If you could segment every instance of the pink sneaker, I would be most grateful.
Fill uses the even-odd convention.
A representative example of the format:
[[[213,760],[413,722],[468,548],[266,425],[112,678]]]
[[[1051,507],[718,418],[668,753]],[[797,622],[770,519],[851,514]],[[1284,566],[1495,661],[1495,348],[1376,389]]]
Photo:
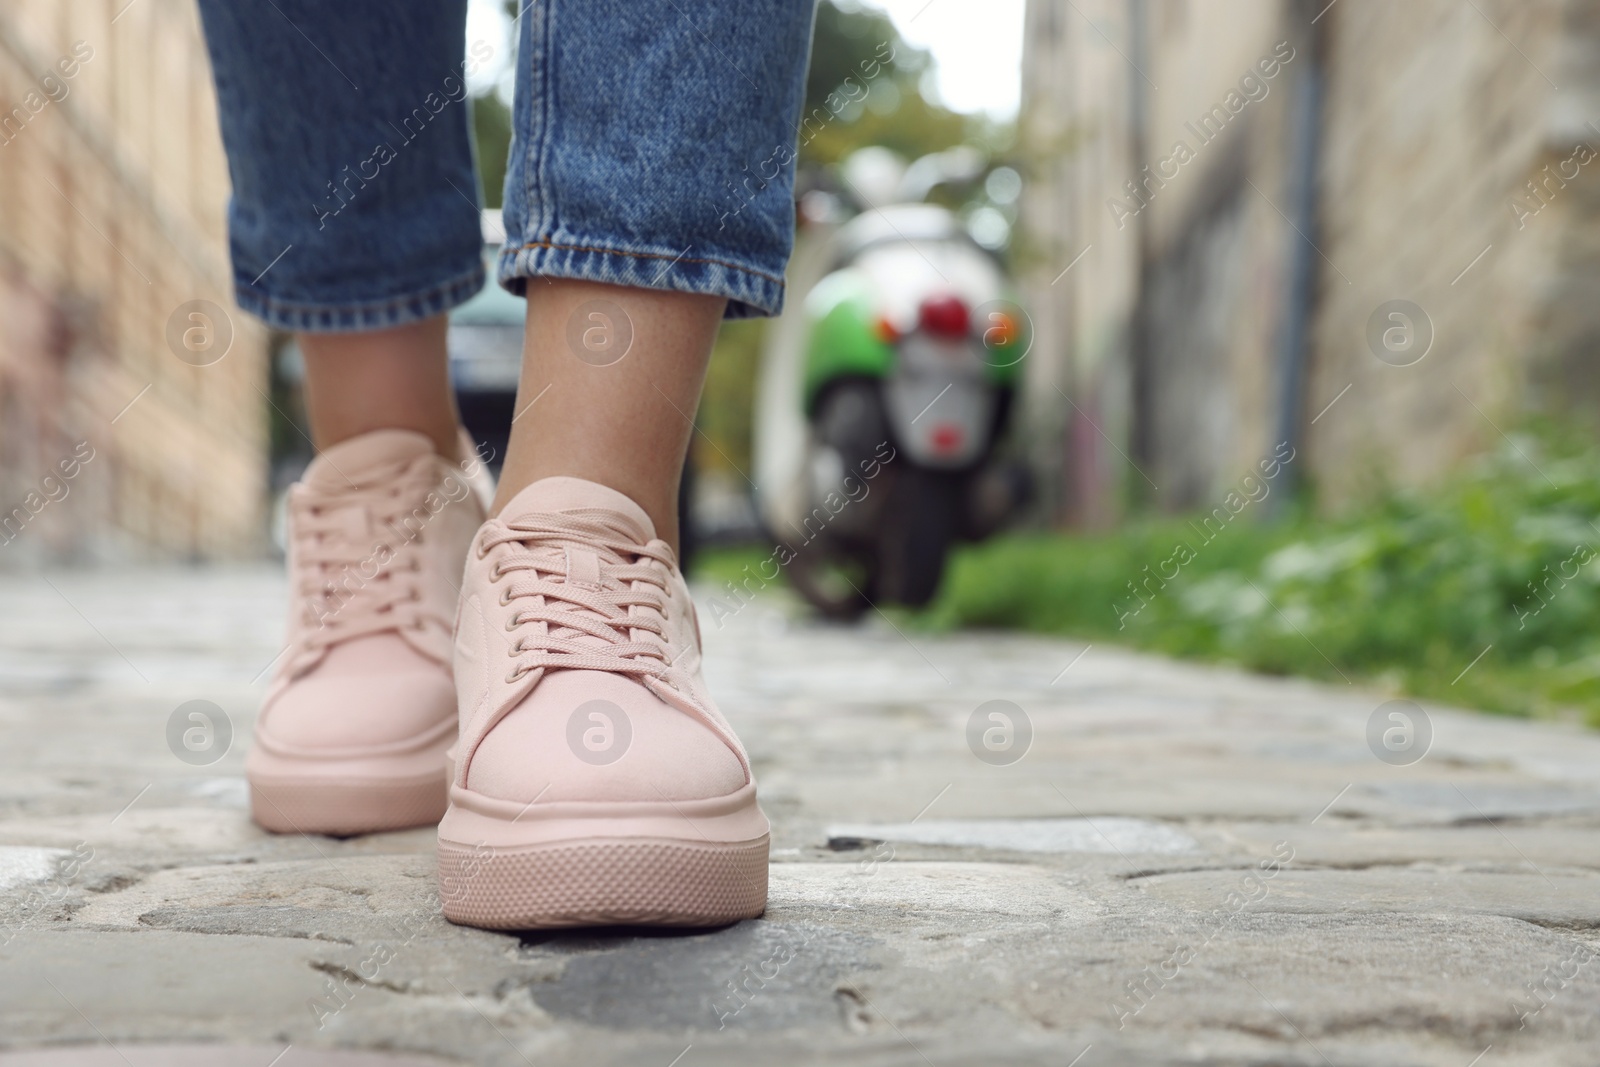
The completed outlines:
[[[584,480],[558,476],[531,484],[481,529],[468,562],[457,631],[455,666],[461,722],[448,810],[439,828],[440,889],[445,917],[462,924],[503,929],[615,924],[707,926],[760,915],[766,903],[769,826],[759,807],[747,755],[705,690],[695,609],[671,551],[641,508],[617,491]]]
[[[348,835],[435,823],[447,805],[446,749],[454,739],[454,693],[450,665],[452,630],[459,579],[474,533],[485,515],[484,476],[474,460],[459,467],[436,453],[425,435],[386,429],[351,439],[321,453],[289,493],[290,644],[262,706],[246,767],[255,821],[268,830]]]

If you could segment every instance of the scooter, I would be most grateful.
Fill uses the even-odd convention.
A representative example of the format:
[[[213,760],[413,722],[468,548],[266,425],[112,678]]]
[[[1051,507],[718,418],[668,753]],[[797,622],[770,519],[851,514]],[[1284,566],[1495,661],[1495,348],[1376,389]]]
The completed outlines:
[[[815,226],[799,244],[790,269],[791,306],[769,332],[758,387],[755,451],[757,510],[778,548],[772,559],[802,596],[825,616],[846,621],[881,603],[924,606],[936,595],[951,546],[988,537],[1021,509],[1030,494],[1026,468],[1002,455],[1022,360],[1031,344],[1031,327],[997,258],[974,241],[955,213],[934,204],[914,202],[931,189],[926,161],[917,161],[888,195],[862,196],[864,210],[839,226]]]

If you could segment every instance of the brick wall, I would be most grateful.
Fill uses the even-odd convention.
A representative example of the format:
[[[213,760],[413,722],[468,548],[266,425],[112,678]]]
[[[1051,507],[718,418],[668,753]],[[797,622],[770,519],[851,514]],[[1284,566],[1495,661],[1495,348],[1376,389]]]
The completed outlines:
[[[0,566],[30,565],[61,558],[212,558],[247,554],[261,547],[266,474],[265,331],[232,308],[225,254],[224,211],[229,183],[216,129],[211,82],[194,6],[181,0],[13,0],[0,11],[0,307],[0,521]],[[181,360],[168,341],[169,321],[182,304],[207,299],[224,310],[211,327],[234,335],[226,356],[206,367],[204,351]]]

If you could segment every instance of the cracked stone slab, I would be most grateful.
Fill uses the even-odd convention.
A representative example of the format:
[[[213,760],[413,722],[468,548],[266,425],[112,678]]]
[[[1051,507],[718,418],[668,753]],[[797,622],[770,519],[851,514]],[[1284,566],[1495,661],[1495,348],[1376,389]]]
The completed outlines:
[[[72,855],[71,850],[8,845],[0,847],[0,891],[47,881],[56,877],[62,862]]]
[[[603,1029],[666,1032],[681,1030],[749,1032],[833,1026],[840,1015],[835,992],[845,977],[870,964],[879,939],[814,922],[781,920],[739,924],[723,932],[669,937],[586,938],[577,934],[563,940],[561,951],[569,957],[558,979],[539,983],[530,990],[534,1000],[552,1016]]]
[[[1560,783],[1500,782],[1483,783],[1465,782],[1404,781],[1389,783],[1369,783],[1358,787],[1361,792],[1377,796],[1442,821],[1465,823],[1578,815],[1600,816],[1600,791]]]
[[[938,816],[967,819],[1048,817],[1056,819],[1118,817],[1160,821],[1191,819],[1308,820],[1350,783],[1348,777],[1303,775],[1276,780],[1268,767],[1250,781],[1221,775],[1213,763],[1203,765],[1151,758],[1147,751],[1132,746],[1086,752],[1074,747],[1053,772],[1036,775],[1026,767],[1040,753],[1037,747],[1016,767],[974,771],[970,752],[947,753],[908,765],[893,783],[897,803],[887,811],[908,820],[947,785],[953,786],[937,803]],[[879,775],[842,776],[827,766],[798,779],[774,775],[773,792],[822,817],[825,826],[856,821],[861,811],[881,804],[888,783]],[[1146,767],[1151,777],[1120,771],[1087,772],[1075,761],[1092,756],[1100,767]],[[1373,797],[1368,806],[1374,814],[1399,809],[1396,805]]]
[[[1264,856],[1278,840],[1291,842],[1298,862],[1312,866],[1355,868],[1429,863],[1463,869],[1482,868],[1508,869],[1533,864],[1549,872],[1573,868],[1600,870],[1600,836],[1590,827],[1575,824],[1523,825],[1503,829],[1488,825],[1459,825],[1448,827],[1392,827],[1365,823],[1341,825],[1342,820],[1333,817],[1315,825],[1288,825],[1281,823],[1253,823],[1209,824],[1189,827],[1210,853]]]
[[[1029,1016],[1053,1027],[1098,1028],[1102,1044],[1155,1048],[1180,1033],[1204,1044],[1218,1062],[1282,1062],[1249,1037],[1274,1040],[1289,1062],[1323,1062],[1310,1043],[1335,1063],[1424,1062],[1463,1066],[1492,1042],[1509,1062],[1582,1063],[1600,1040],[1600,981],[1591,973],[1555,992],[1544,1011],[1524,1023],[1512,1004],[1537,1005],[1525,988],[1574,952],[1573,935],[1491,915],[1365,913],[1295,914],[1247,911],[1242,913],[1151,916],[1154,922],[1112,933],[1092,946],[1055,948],[1059,980],[1019,990],[1020,1005]]]
[[[1160,822],[1111,816],[1094,819],[1005,819],[927,820],[914,823],[867,824],[839,824],[826,829],[829,840],[883,841],[1026,852],[1061,853],[1178,854],[1199,851],[1199,843],[1185,831]]]
[[[118,1047],[82,1046],[24,1052],[0,1053],[0,1067],[260,1067],[269,1063],[274,1067],[447,1067],[452,1062],[431,1057],[351,1050],[326,1050],[297,1047],[206,1045],[173,1046],[167,1045],[126,1044]]]
[[[976,914],[993,917],[1032,918],[1050,916],[1057,925],[1069,926],[1091,921],[1100,911],[1093,898],[1060,873],[1024,865],[996,863],[900,861],[880,853],[856,862],[775,864],[771,867],[768,917],[810,910],[869,911],[919,916],[931,913]]]
[[[134,807],[116,817],[114,824],[107,814],[56,815],[28,819],[14,817],[0,821],[0,840],[69,848],[80,841],[89,844],[98,852],[113,850],[169,855],[176,853],[206,854],[234,850],[246,850],[272,839],[253,825],[243,811],[205,807]]]
[[[1221,910],[1231,898],[1249,900],[1250,911],[1342,915],[1372,913],[1485,914],[1513,918],[1541,925],[1582,929],[1600,929],[1600,876],[1584,874],[1496,873],[1457,870],[1435,865],[1418,864],[1408,868],[1387,867],[1358,870],[1279,870],[1271,878],[1259,876],[1253,868],[1227,871],[1208,870],[1154,875],[1134,882],[1143,892],[1168,902],[1201,910]]]
[[[266,1016],[286,1023],[306,1015],[305,1000],[320,991],[320,977],[308,966],[308,954],[296,941],[264,937],[204,936],[150,929],[76,934],[29,928],[0,950],[0,1032],[10,1044],[25,1036],[35,1042],[93,1039],[93,1031],[83,1023],[82,1010],[111,1041],[215,1039],[220,1033],[252,1030],[249,1020]]]
[[[191,932],[338,940],[383,933],[385,916],[438,913],[432,856],[380,855],[343,857],[339,862],[323,859],[181,867],[156,872],[123,890],[96,895],[73,915],[75,926],[104,930],[152,927]]]

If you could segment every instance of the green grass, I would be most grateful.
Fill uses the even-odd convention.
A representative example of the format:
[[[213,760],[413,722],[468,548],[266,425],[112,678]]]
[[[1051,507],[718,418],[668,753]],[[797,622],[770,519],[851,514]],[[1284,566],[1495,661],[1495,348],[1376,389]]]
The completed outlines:
[[[1207,540],[1192,517],[1145,519],[1096,537],[1047,533],[1011,535],[956,552],[935,605],[903,621],[928,630],[968,627],[1026,630],[1127,645],[1185,658],[1234,664],[1251,670],[1373,685],[1389,691],[1519,716],[1578,716],[1600,727],[1600,559],[1600,489],[1600,451],[1575,438],[1544,429],[1470,465],[1444,484],[1424,492],[1388,491],[1351,515],[1322,519],[1301,510],[1273,523],[1260,521],[1261,506],[1252,502]],[[770,546],[707,552],[696,567],[697,576],[719,588],[768,556]]]
[[[923,626],[1023,629],[1121,643],[1188,658],[1227,662],[1263,672],[1362,682],[1411,695],[1528,717],[1578,714],[1600,727],[1600,565],[1590,561],[1600,550],[1600,453],[1549,433],[1522,438],[1430,492],[1388,492],[1358,513],[1332,520],[1297,515],[1272,525],[1252,521],[1253,504],[1208,541],[1186,519],[1149,520],[1100,537],[1042,534],[1007,537],[959,552],[936,604],[918,620]],[[1187,564],[1166,563],[1180,544],[1193,551]]]
[[[697,554],[689,577],[713,587],[715,591],[712,595],[719,595],[727,583],[741,583],[772,555],[773,547],[765,544],[754,544],[701,549]]]

